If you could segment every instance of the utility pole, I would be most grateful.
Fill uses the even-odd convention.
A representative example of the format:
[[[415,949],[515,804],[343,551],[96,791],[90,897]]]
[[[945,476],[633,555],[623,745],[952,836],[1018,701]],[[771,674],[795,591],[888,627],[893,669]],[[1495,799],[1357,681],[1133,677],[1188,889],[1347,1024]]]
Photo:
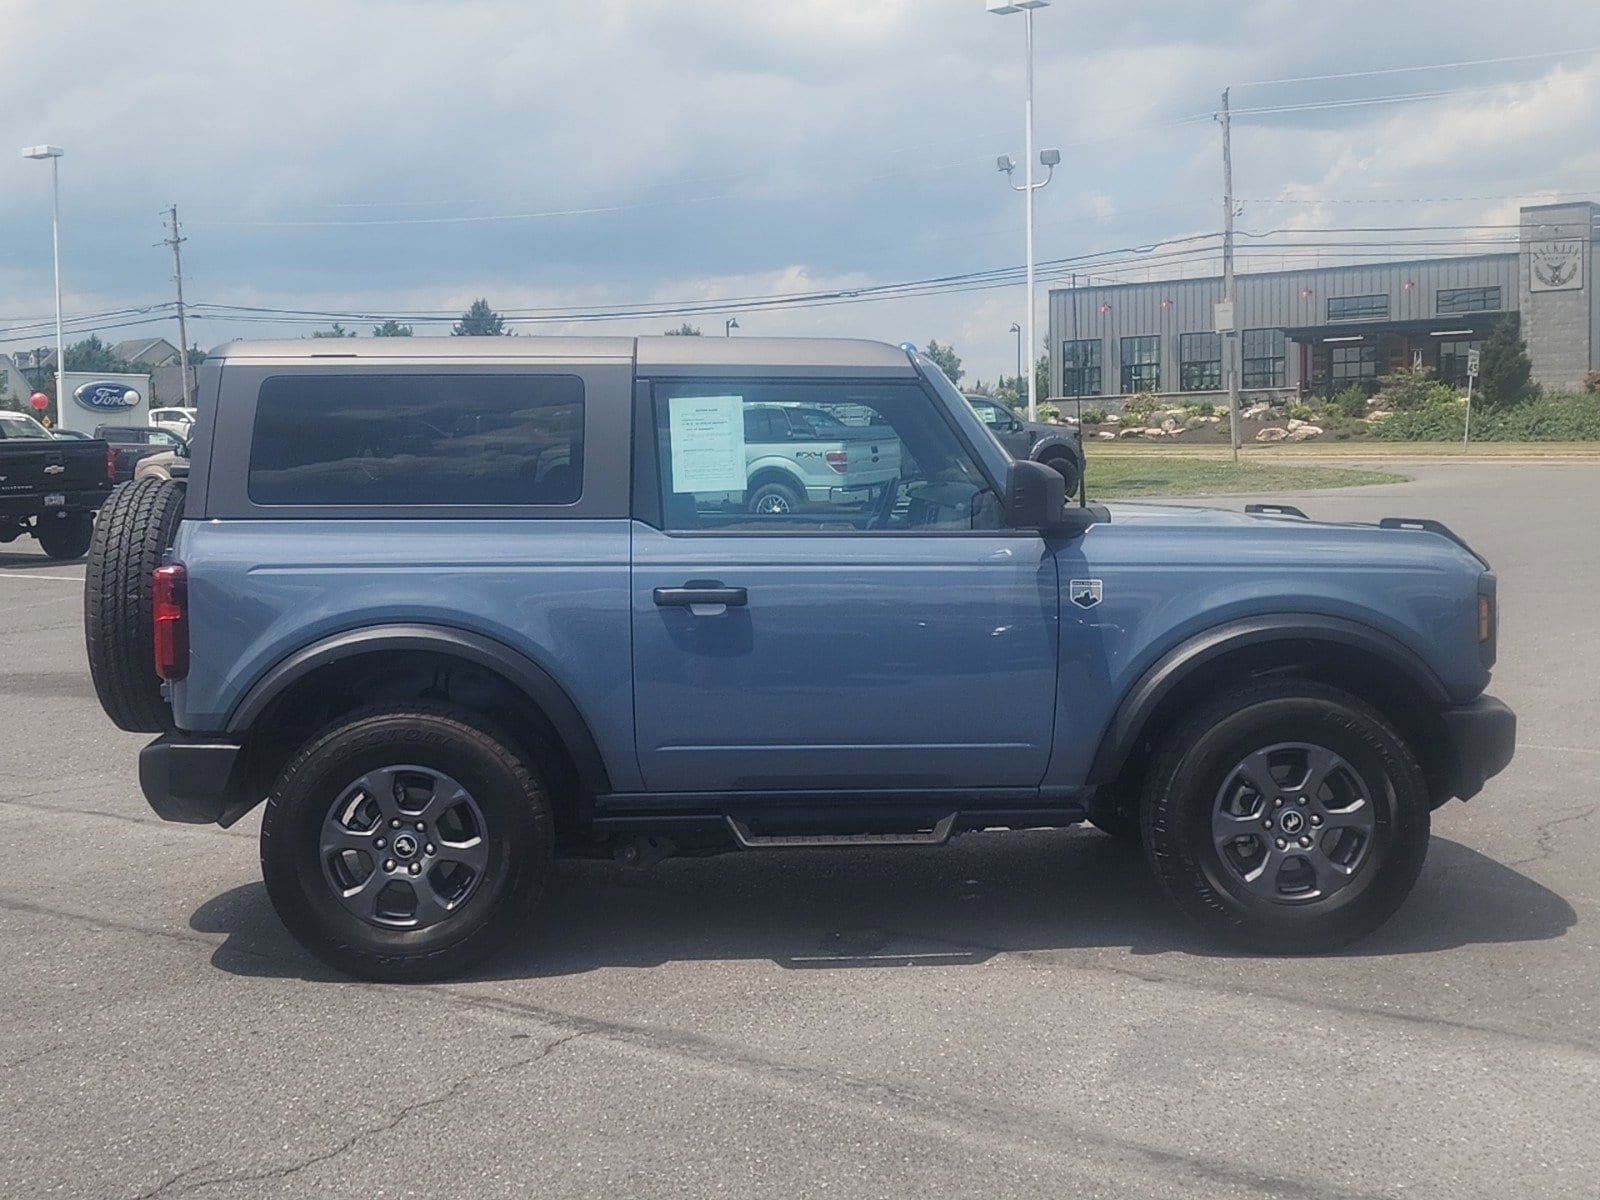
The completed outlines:
[[[1240,444],[1239,382],[1236,353],[1238,337],[1235,307],[1234,229],[1235,205],[1233,190],[1229,89],[1223,89],[1220,119],[1222,128],[1225,219],[1223,241],[1223,298],[1218,312],[1217,329],[1221,333],[1229,411],[1232,453],[1234,461],[1238,460]]]
[[[188,358],[188,342],[186,332],[186,318],[183,294],[183,276],[181,262],[181,244],[188,239],[180,235],[177,209],[175,204],[167,211],[170,222],[170,235],[161,243],[171,247],[175,263],[176,307],[180,339],[179,356],[182,404],[186,408],[193,407],[191,392]]]

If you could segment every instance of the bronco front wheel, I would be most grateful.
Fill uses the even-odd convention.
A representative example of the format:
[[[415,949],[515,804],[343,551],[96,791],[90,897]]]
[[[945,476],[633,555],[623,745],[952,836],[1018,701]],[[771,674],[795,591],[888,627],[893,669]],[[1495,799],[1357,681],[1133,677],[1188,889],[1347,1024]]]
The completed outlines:
[[[1429,834],[1429,795],[1419,765],[1403,738],[1379,712],[1349,693],[1307,680],[1278,679],[1242,685],[1195,713],[1165,740],[1148,778],[1143,801],[1143,832],[1147,854],[1162,887],[1181,908],[1207,928],[1245,946],[1274,953],[1305,953],[1335,948],[1368,934],[1394,913],[1411,889],[1424,862]]]
[[[543,887],[551,855],[551,824],[547,796],[533,765],[504,734],[471,716],[421,706],[353,715],[313,738],[285,768],[267,804],[260,837],[263,872],[269,895],[285,926],[309,951],[336,969],[359,977],[392,981],[421,980],[455,973],[498,947],[518,929]]]

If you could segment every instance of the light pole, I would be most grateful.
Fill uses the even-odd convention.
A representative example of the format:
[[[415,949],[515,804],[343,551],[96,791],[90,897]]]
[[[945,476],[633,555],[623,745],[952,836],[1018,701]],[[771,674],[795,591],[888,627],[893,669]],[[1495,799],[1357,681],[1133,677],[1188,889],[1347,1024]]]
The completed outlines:
[[[725,320],[725,337],[731,337],[731,330],[741,328],[736,317]]]
[[[1000,16],[1022,12],[1025,18],[1026,54],[1025,157],[1028,179],[1021,186],[1012,181],[1012,187],[1025,194],[1027,312],[1026,317],[1027,340],[1030,356],[1037,343],[1035,323],[1035,284],[1033,192],[1049,183],[1054,168],[1060,161],[1059,150],[1045,150],[1039,157],[1050,172],[1043,181],[1035,182],[1033,178],[1033,150],[1034,134],[1033,111],[1033,10],[1049,6],[1050,0],[986,0],[988,11]],[[1028,373],[1028,417],[1031,422],[1037,419],[1037,372],[1030,369]],[[1009,177],[1016,167],[1010,156],[1002,156],[996,163]]]
[[[1020,386],[1022,374],[1022,327],[1014,321],[1010,326],[1010,330],[1016,337],[1016,377]]]
[[[26,159],[51,160],[53,201],[52,232],[55,288],[56,376],[57,421],[59,425],[65,404],[64,387],[64,345],[62,320],[61,277],[59,245],[59,179],[58,160],[64,153],[62,148],[50,145],[39,145],[22,149],[22,154]]]

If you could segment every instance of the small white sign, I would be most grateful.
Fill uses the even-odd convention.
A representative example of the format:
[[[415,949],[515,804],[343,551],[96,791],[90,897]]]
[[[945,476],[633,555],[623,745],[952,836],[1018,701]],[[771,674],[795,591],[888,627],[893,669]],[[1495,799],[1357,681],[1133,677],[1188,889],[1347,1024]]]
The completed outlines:
[[[672,489],[674,493],[742,492],[746,486],[746,470],[742,396],[708,396],[704,397],[672,397],[669,402],[669,426],[671,446]]]
[[[1481,350],[1475,349],[1468,350],[1467,361],[1467,373],[1469,377],[1476,377],[1480,372]]]
[[[1224,334],[1232,332],[1235,327],[1234,301],[1219,301],[1214,304],[1214,315],[1215,331]]]

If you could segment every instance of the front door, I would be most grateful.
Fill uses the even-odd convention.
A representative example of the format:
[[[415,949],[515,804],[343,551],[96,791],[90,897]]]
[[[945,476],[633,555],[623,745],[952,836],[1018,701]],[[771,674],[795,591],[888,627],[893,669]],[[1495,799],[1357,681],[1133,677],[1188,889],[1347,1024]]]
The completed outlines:
[[[1005,529],[994,485],[932,397],[915,383],[782,383],[722,380],[656,385],[653,402],[660,494],[659,526],[635,521],[632,556],[635,728],[641,772],[649,790],[690,792],[1034,787],[1041,781],[1050,752],[1056,693],[1058,586],[1056,558],[1037,534]],[[757,502],[787,467],[773,457],[831,465],[837,486],[811,486],[787,512]],[[792,407],[809,436],[754,453],[743,444],[748,410]],[[869,447],[899,464],[890,477],[853,468]]]

